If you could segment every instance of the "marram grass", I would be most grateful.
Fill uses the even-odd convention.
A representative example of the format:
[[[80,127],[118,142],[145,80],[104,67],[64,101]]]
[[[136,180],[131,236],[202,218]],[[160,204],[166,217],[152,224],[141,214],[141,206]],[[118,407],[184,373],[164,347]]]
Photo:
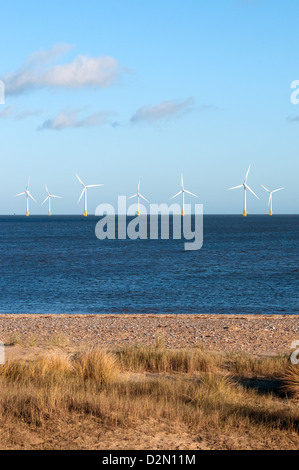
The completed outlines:
[[[282,373],[281,360],[244,358],[214,354],[200,349],[170,351],[160,344],[155,347],[130,347],[117,351],[108,352],[100,349],[88,350],[72,356],[65,354],[49,357],[44,356],[28,361],[10,361],[0,367],[0,445],[2,449],[14,448],[69,449],[120,448],[135,449],[144,438],[146,443],[161,431],[163,439],[157,438],[160,448],[185,448],[180,436],[174,441],[174,434],[188,436],[196,448],[204,441],[206,447],[217,449],[239,449],[243,448],[262,449],[293,449],[299,447],[299,391],[298,368],[290,367]],[[270,377],[270,370],[274,377],[280,377],[292,397],[280,397],[241,386],[244,375],[264,372],[266,377]]]

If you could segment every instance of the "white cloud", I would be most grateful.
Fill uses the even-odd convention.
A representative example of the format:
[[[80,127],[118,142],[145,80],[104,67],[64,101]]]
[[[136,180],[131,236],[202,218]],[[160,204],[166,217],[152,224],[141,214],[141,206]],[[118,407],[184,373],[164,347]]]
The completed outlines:
[[[6,88],[6,94],[18,94],[30,90],[48,87],[53,88],[67,87],[72,88],[95,87],[106,88],[111,86],[123,72],[117,60],[112,57],[102,57],[94,58],[82,55],[78,56],[71,62],[60,65],[50,65],[54,60],[70,50],[73,46],[65,44],[53,46],[50,50],[37,52],[28,57],[22,67],[17,71],[7,75],[2,78]]]
[[[81,110],[72,110],[68,111],[63,111],[58,114],[54,119],[50,119],[44,122],[44,124],[38,130],[54,130],[58,131],[66,129],[82,128],[86,128],[102,126],[108,122],[109,113],[105,111],[94,113],[84,118],[79,118],[78,115]]]
[[[42,114],[42,110],[26,110],[16,115],[16,119],[21,120],[23,120],[30,117],[39,116]]]
[[[49,49],[50,50],[45,50],[37,51],[31,54],[25,61],[23,65],[19,71],[26,70],[34,67],[44,65],[51,62],[56,58],[68,52],[74,48],[74,46],[66,43],[56,44]]]
[[[174,116],[178,116],[192,109],[195,102],[194,98],[191,97],[184,101],[171,100],[173,101],[166,101],[152,107],[141,107],[132,118],[130,122],[135,123],[144,121],[149,123],[153,123],[162,119],[170,118]]]
[[[13,106],[7,106],[9,107],[3,108],[5,109],[0,112],[0,118],[6,118],[11,116],[13,112],[14,109]]]
[[[35,116],[39,116],[42,114],[42,110],[27,110],[20,112],[17,114],[15,114],[15,108],[12,106],[7,106],[7,107],[3,109],[0,113],[0,118],[4,119],[5,118],[13,118],[19,120],[23,120],[27,118]]]

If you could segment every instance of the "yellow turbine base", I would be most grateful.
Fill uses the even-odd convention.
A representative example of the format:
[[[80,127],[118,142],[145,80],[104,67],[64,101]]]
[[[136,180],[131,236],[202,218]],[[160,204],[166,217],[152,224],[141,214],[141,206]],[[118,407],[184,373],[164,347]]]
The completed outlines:
[[[138,218],[140,216],[140,212],[138,210],[137,214]]]
[[[248,211],[244,210],[243,215],[245,217],[247,217],[247,212]]]
[[[87,217],[88,215],[86,210],[84,213],[84,217]]]
[[[270,215],[271,216],[273,216],[273,212],[271,210]]]
[[[48,216],[51,217],[51,212],[50,213],[49,211]]]
[[[29,217],[29,211],[26,212],[26,217]]]
[[[182,215],[183,218],[185,216],[185,212],[183,210]]]

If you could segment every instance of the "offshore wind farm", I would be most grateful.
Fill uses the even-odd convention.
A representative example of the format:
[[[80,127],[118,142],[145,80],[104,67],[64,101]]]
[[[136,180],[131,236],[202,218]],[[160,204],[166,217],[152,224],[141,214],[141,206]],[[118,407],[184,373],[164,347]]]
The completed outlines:
[[[173,239],[174,219],[179,215],[183,225],[193,207],[206,203],[205,195],[199,186],[191,192],[182,173],[180,191],[168,199],[168,205],[159,200],[154,206],[168,208],[170,216],[169,239],[165,241],[158,229],[158,237],[143,239],[133,242],[127,233],[121,241],[116,237],[98,240],[94,233],[100,216],[93,214],[88,206],[88,192],[92,192],[94,205],[105,204],[105,196],[108,184],[90,184],[87,178],[74,174],[74,179],[81,188],[78,203],[84,202],[81,215],[56,215],[55,211],[64,201],[63,187],[52,181],[51,188],[55,187],[55,195],[45,186],[47,196],[42,205],[48,204],[48,216],[35,214],[31,219],[29,202],[36,202],[31,193],[30,179],[25,191],[17,195],[25,197],[26,207],[26,216],[0,217],[0,226],[10,227],[9,232],[17,233],[17,241],[25,238],[32,257],[37,260],[35,266],[51,281],[46,293],[42,291],[41,279],[35,275],[36,282],[30,287],[26,282],[22,296],[14,296],[15,288],[13,282],[8,289],[3,288],[13,276],[12,271],[18,262],[20,276],[28,280],[32,278],[17,254],[15,261],[3,265],[2,286],[5,296],[0,294],[0,311],[10,313],[51,313],[108,314],[113,313],[156,314],[179,313],[184,315],[193,314],[233,314],[278,315],[296,314],[298,310],[296,298],[289,294],[289,290],[295,292],[298,267],[292,254],[297,244],[299,216],[276,214],[273,205],[273,196],[279,195],[283,188],[271,191],[262,185],[258,196],[258,182],[260,178],[255,166],[250,165],[245,175],[243,184],[230,188],[229,192],[243,190],[239,214],[231,215],[209,215],[204,212],[203,223],[203,247],[192,260],[182,256],[183,244],[180,239]],[[135,210],[136,226],[144,224],[144,215],[148,214],[148,224],[151,219],[150,215],[151,202],[155,200],[157,185],[153,184],[154,190],[144,192],[139,181],[136,194],[125,198],[130,221]],[[2,232],[1,247],[9,253],[12,249],[10,244],[16,242]],[[258,215],[251,212],[251,202],[256,199],[263,213]],[[47,266],[43,266],[43,259],[48,249],[52,254],[47,256]],[[187,270],[192,278],[179,275]],[[267,255],[272,243],[277,248]],[[223,181],[223,196],[228,191]],[[76,187],[72,197],[76,205]],[[138,295],[132,295],[132,289],[138,290]],[[94,173],[93,181],[101,181]],[[191,226],[195,221],[195,216],[191,215]],[[61,283],[61,275],[66,276],[65,282]],[[54,208],[50,205],[53,200],[57,201]],[[261,282],[260,275],[261,269],[264,274]],[[34,233],[35,243],[30,242]],[[139,271],[138,266],[143,266],[143,271]],[[36,299],[31,293],[34,288]],[[179,197],[178,204],[172,205]],[[112,223],[118,225],[117,219]]]
[[[40,267],[42,273],[52,279],[46,296],[41,291],[39,281],[34,286],[38,302],[31,297],[32,288],[27,286],[22,297],[15,298],[13,286],[10,294],[4,289],[15,263],[10,263],[5,267],[2,280],[5,297],[0,298],[3,312],[16,312],[25,314],[50,311],[57,314],[67,313],[135,313],[226,314],[295,314],[297,310],[296,300],[288,295],[289,288],[295,289],[297,266],[291,254],[295,246],[298,232],[299,217],[274,213],[273,196],[279,195],[283,188],[271,191],[262,185],[258,196],[258,167],[249,165],[242,184],[228,190],[243,190],[239,215],[210,215],[205,213],[205,195],[200,187],[194,188],[196,192],[191,192],[182,173],[180,191],[170,198],[166,196],[169,204],[159,201],[152,206],[159,208],[168,208],[170,217],[169,240],[164,240],[159,228],[155,239],[145,239],[137,232],[136,237],[140,243],[133,243],[127,233],[121,244],[117,237],[99,241],[95,235],[97,223],[101,216],[88,210],[88,192],[92,192],[94,205],[104,204],[108,184],[89,184],[88,179],[75,173],[73,177],[77,184],[72,195],[74,206],[76,202],[76,188],[81,186],[78,203],[84,202],[81,215],[56,215],[55,210],[63,204],[64,198],[63,188],[53,181],[50,188],[55,187],[55,195],[45,186],[47,196],[42,203],[42,207],[48,203],[48,214],[43,216],[36,214],[30,218],[30,201],[35,203],[35,209],[39,206],[31,193],[31,180],[27,182],[26,191],[17,195],[25,197],[26,206],[25,219],[30,219],[24,226],[24,216],[0,217],[0,225],[10,226],[10,232],[18,233],[27,240],[31,255],[38,260],[36,267],[42,262],[43,254],[49,249],[53,254],[53,259],[47,255],[49,266]],[[203,246],[189,267],[185,257],[181,257],[182,241],[173,239],[175,217],[181,217],[183,229],[185,219],[191,214],[191,226],[196,222],[191,208],[203,204],[204,215],[203,232]],[[148,214],[148,225],[151,219],[150,212],[158,187],[154,183],[151,191],[144,192],[139,181],[136,194],[125,198],[130,221],[134,212],[136,217],[136,228],[144,223],[144,216]],[[136,285],[139,295],[132,297],[130,293],[135,284],[134,273],[138,271],[138,264],[144,266]],[[264,215],[251,213],[251,202],[256,199]],[[2,248],[9,252],[11,239],[2,234]],[[191,284],[188,276],[182,278],[175,273],[191,269],[193,280]],[[274,243],[280,248],[271,252],[271,258],[266,255],[269,246]],[[30,275],[25,264],[20,271],[21,276],[29,279]],[[70,281],[60,284],[60,267]],[[75,265],[81,273],[81,278],[69,273]],[[260,283],[259,273],[266,266],[266,274]],[[92,262],[94,255],[100,264],[95,267]],[[223,181],[222,193],[227,194],[226,185]],[[279,271],[287,273],[282,282]],[[32,230],[36,244],[31,246]],[[82,262],[88,269],[82,275]],[[100,181],[94,171],[93,181]],[[275,302],[273,292],[280,292]],[[99,290],[100,283],[105,287],[104,291]],[[236,293],[232,296],[232,281]],[[82,285],[88,298],[86,303]],[[56,237],[62,241],[56,246]],[[84,262],[81,251],[84,246]],[[177,269],[171,270],[174,262]],[[67,244],[67,255],[63,254]],[[119,269],[123,274],[118,278]],[[248,219],[245,224],[241,218]],[[53,200],[58,202],[52,207]],[[82,224],[84,218],[87,222]]]
[[[255,198],[260,199],[248,184],[248,179],[251,168],[251,164],[247,171],[243,184],[229,189],[229,191],[237,189],[244,189],[244,205],[243,216],[247,217],[248,213],[247,192],[250,192]],[[94,188],[99,188],[105,186],[102,184],[85,185],[80,177],[75,173],[77,179],[83,188],[78,201],[78,206],[84,196],[84,217],[88,217],[88,190]],[[181,211],[182,217],[185,217],[185,201],[186,195],[188,195],[198,199],[198,196],[185,188],[183,173],[181,176],[181,190],[170,199],[170,201],[175,200],[178,196],[182,196],[182,202]],[[137,193],[132,196],[128,197],[128,201],[133,199],[137,199],[137,208],[136,215],[140,217],[140,204],[142,200],[150,204],[150,201],[143,196],[140,191],[141,187],[141,182],[138,183]],[[29,190],[30,180],[29,178],[25,192],[16,195],[18,196],[26,196],[26,215],[28,218],[30,214],[29,207],[29,203],[30,199],[36,203],[37,202],[32,196]],[[51,195],[46,185],[45,185],[47,196],[42,205],[48,202],[48,216],[52,217],[51,203],[51,199],[63,199],[59,196]],[[261,186],[264,190],[269,193],[269,200],[270,216],[273,216],[273,194],[286,189],[282,188],[272,191],[270,191],[262,185]]]

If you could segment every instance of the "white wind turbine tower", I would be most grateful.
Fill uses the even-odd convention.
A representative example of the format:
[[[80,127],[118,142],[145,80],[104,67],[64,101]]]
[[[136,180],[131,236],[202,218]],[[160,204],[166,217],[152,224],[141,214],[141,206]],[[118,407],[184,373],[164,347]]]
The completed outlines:
[[[282,188],[272,191],[271,191],[265,187],[266,186],[261,185],[264,190],[269,193],[269,204],[268,204],[270,208],[270,216],[274,215],[273,214],[273,194],[283,190],[286,188]]]
[[[50,194],[48,189],[46,184],[45,187],[48,195],[47,197],[42,204],[43,205],[48,201],[49,205],[48,214],[50,218],[51,215],[51,199],[53,198],[57,199],[61,199],[61,197],[53,195]]]
[[[174,196],[169,200],[171,200],[175,199],[177,197],[182,194],[182,215],[184,218],[185,212],[185,193],[186,193],[197,198],[198,198],[198,196],[185,189],[184,184],[184,179],[182,174],[181,179],[181,191]]]
[[[246,217],[247,215],[247,190],[249,190],[258,200],[259,198],[254,192],[248,185],[247,182],[249,174],[251,167],[251,165],[250,165],[247,172],[245,179],[243,184],[229,189],[229,191],[242,188],[244,189],[244,209],[243,216]]]
[[[83,186],[83,190],[78,201],[78,205],[79,204],[84,194],[85,202],[84,218],[85,216],[86,218],[88,214],[87,209],[87,190],[91,188],[100,187],[104,186],[102,184],[92,185],[85,185],[78,175],[76,173],[76,176],[78,180],[81,184]]]
[[[26,191],[16,195],[16,197],[17,197],[21,196],[26,195],[26,216],[29,217],[29,199],[32,199],[36,204],[36,201],[31,194],[29,190],[30,180],[29,178],[27,186]]]
[[[142,199],[147,202],[149,203],[149,202],[140,192],[141,182],[139,182],[137,192],[138,193],[134,195],[129,198],[128,199],[128,200],[132,199],[137,198],[137,208],[138,206],[137,212],[137,216],[140,216],[140,199]]]

